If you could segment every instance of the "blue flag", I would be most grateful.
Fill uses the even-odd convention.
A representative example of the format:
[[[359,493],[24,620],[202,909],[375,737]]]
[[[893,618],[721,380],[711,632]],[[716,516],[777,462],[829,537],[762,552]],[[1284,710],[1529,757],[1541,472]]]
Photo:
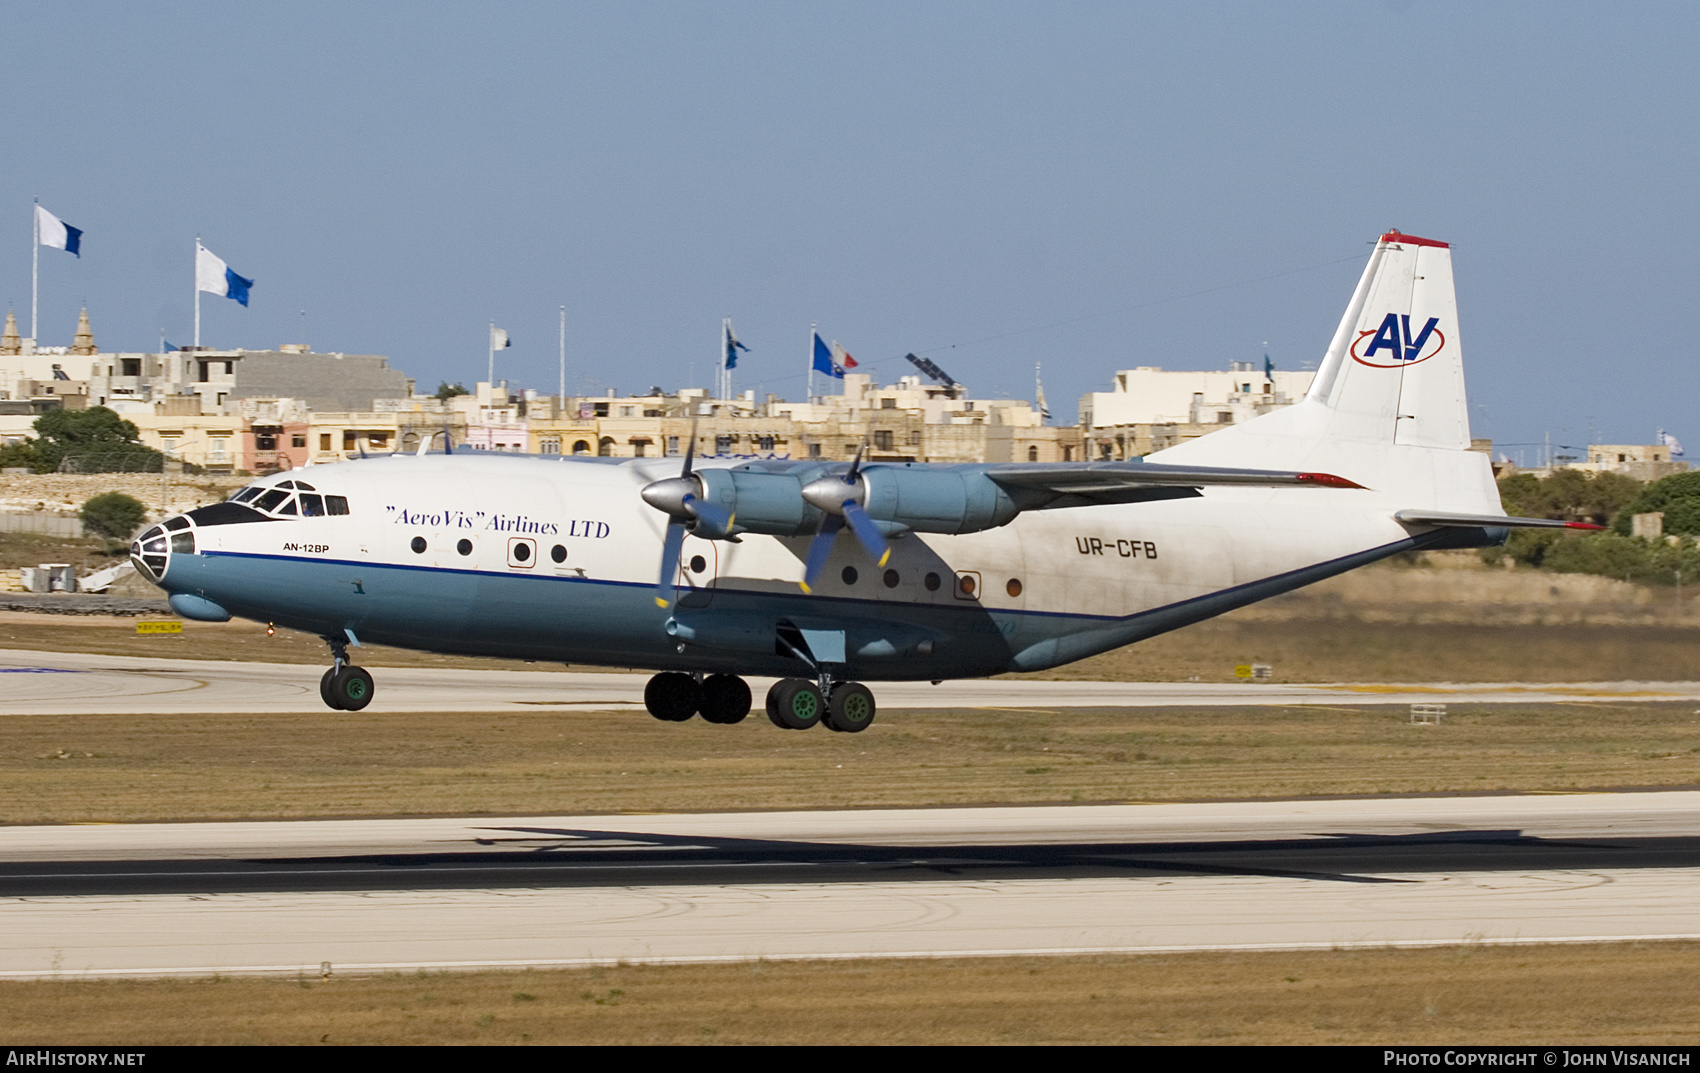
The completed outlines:
[[[724,333],[725,351],[723,361],[723,368],[729,370],[735,367],[737,362],[737,351],[750,352],[749,348],[738,339],[733,329],[729,317],[724,322]]]
[[[227,267],[225,271],[227,287],[225,296],[235,300],[245,307],[249,304],[249,289],[253,286],[253,280],[241,277]]]
[[[831,350],[816,332],[813,337],[813,355],[812,370],[833,378],[842,379],[845,374],[845,368],[834,362]]]

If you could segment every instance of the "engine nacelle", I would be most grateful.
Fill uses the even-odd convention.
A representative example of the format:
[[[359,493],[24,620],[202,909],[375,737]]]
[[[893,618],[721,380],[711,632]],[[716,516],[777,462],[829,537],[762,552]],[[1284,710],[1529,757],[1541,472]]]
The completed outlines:
[[[856,486],[846,486],[846,497],[858,500],[871,518],[901,530],[947,534],[970,533],[1005,525],[1022,510],[1006,490],[990,479],[982,466],[913,466],[909,464],[875,464],[862,467]],[[700,482],[702,496],[735,515],[734,531],[780,536],[813,535],[819,528],[823,512],[803,499],[802,489],[807,484],[832,472],[828,466],[805,466],[789,472],[768,472],[752,469],[702,469],[692,475]]]
[[[919,532],[961,534],[982,531],[1008,524],[1022,509],[980,466],[943,467],[890,464],[864,467],[860,480],[866,491],[861,503],[869,516],[877,520],[891,522]]]

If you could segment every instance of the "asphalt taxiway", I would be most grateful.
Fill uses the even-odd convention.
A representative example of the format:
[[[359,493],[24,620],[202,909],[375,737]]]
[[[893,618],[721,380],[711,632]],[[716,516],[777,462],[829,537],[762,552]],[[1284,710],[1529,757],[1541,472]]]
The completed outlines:
[[[1700,700],[1700,682],[1394,684],[1158,683],[981,679],[943,682],[870,682],[883,708],[1062,707],[1135,707],[1192,705],[1335,705],[1437,702],[1469,703]],[[311,665],[163,659],[0,649],[0,714],[272,714],[325,711],[317,689],[322,669]],[[377,686],[373,711],[433,712],[601,709],[641,709],[644,674],[423,668],[373,668]],[[772,680],[750,679],[758,701]]]
[[[334,972],[781,958],[1035,954],[1700,938],[1700,791],[1604,794],[866,811],[32,827],[0,828],[0,976],[125,975]]]

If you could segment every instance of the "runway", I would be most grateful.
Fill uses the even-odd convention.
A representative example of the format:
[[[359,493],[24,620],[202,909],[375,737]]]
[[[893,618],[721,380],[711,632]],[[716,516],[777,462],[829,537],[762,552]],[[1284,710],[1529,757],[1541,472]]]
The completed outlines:
[[[0,977],[255,973],[355,972],[741,959],[1031,954],[1700,938],[1700,910],[1693,895],[1700,861],[1700,792],[865,811],[0,828]]]
[[[980,679],[940,683],[872,683],[880,705],[888,709],[1000,707],[1058,708],[1201,705],[1271,705],[1550,702],[1700,700],[1700,682],[1522,683],[1391,685],[1374,684],[1154,683]],[[323,712],[317,684],[323,669],[308,665],[160,659],[0,649],[0,715],[151,714],[267,714]],[[439,712],[641,708],[645,675],[611,673],[413,668],[375,668],[377,688],[372,711]],[[772,680],[750,679],[758,702]]]

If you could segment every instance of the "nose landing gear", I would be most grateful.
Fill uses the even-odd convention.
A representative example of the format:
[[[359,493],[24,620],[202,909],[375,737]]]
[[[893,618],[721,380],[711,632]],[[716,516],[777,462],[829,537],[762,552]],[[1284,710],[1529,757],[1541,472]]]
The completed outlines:
[[[326,635],[325,639],[332,652],[334,664],[322,677],[320,683],[321,698],[328,707],[335,710],[358,711],[369,705],[375,691],[375,683],[370,673],[363,668],[355,666],[348,661],[346,642],[341,638]]]

